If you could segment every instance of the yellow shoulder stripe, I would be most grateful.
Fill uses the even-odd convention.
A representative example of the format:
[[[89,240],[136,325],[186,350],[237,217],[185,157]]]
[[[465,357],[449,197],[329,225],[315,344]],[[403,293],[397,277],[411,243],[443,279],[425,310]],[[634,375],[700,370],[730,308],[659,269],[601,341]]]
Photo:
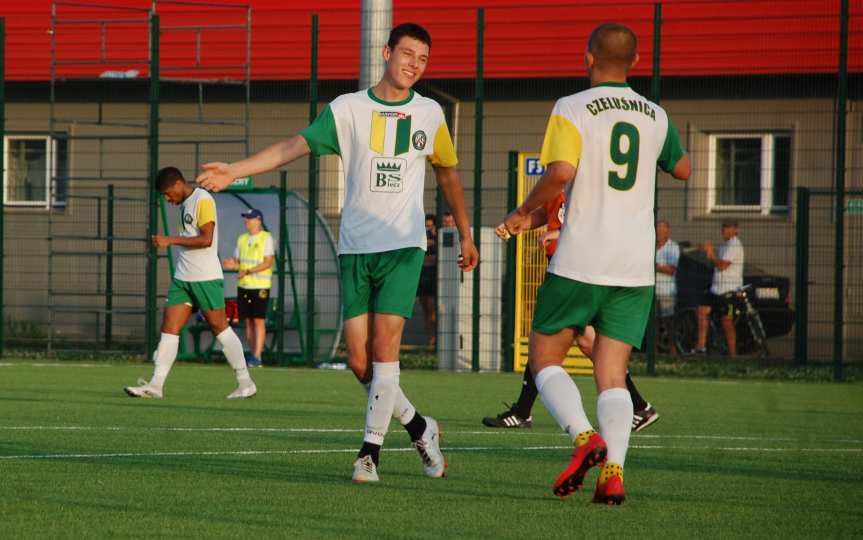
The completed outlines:
[[[549,120],[545,135],[540,158],[540,162],[544,165],[557,161],[565,161],[577,168],[582,149],[582,137],[575,125],[568,119],[563,116],[553,114]]]

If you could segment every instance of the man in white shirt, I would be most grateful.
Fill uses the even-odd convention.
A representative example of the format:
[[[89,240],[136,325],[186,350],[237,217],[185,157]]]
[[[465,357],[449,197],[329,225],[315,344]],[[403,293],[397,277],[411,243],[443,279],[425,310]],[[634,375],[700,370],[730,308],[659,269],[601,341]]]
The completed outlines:
[[[680,254],[679,244],[670,239],[670,227],[667,221],[658,221],[656,225],[656,250],[655,259],[656,277],[655,294],[660,318],[668,318],[674,314],[676,291],[675,276]]]
[[[736,342],[736,332],[733,322],[733,312],[734,306],[728,294],[741,288],[743,283],[744,249],[738,237],[739,226],[737,220],[727,219],[722,222],[722,235],[725,241],[717,254],[712,242],[706,242],[703,247],[707,257],[715,266],[713,280],[709,296],[697,307],[698,336],[696,347],[696,352],[705,352],[708,329],[708,318],[714,306],[723,310],[721,321],[726,341],[729,356],[735,356],[737,351]]]
[[[275,144],[246,159],[233,163],[210,163],[203,166],[204,172],[196,179],[203,188],[218,191],[227,187],[234,179],[273,170],[307,155],[340,155],[345,172],[345,193],[339,233],[339,264],[348,365],[368,393],[364,440],[354,464],[354,482],[377,482],[380,452],[392,416],[397,417],[408,433],[422,461],[426,476],[443,478],[447,464],[439,448],[440,430],[436,419],[418,413],[399,385],[399,352],[405,320],[411,316],[427,244],[424,227],[423,188],[427,161],[433,168],[437,182],[454,216],[461,250],[460,267],[465,272],[473,270],[480,261],[465,209],[463,190],[456,166],[458,161],[440,104],[415,92],[412,87],[422,76],[430,59],[431,37],[419,24],[403,23],[394,28],[382,52],[385,63],[384,76],[374,87],[336,97],[302,133]]]
[[[586,473],[594,466],[602,467],[592,501],[602,504],[621,504],[624,500],[623,469],[634,412],[632,399],[625,383],[631,349],[641,343],[652,311],[655,280],[655,253],[650,252],[655,240],[654,196],[657,165],[682,181],[689,178],[691,166],[678,134],[663,108],[634,92],[626,82],[630,70],[638,60],[636,35],[627,27],[613,22],[598,26],[591,34],[584,60],[592,88],[557,100],[549,121],[539,160],[547,169],[525,201],[504,220],[509,235],[529,230],[533,211],[566,189],[566,209],[558,245],[537,295],[529,347],[530,365],[541,399],[558,424],[569,434],[574,446],[571,462],[553,483],[553,493],[564,498],[582,487]],[[597,393],[598,433],[587,417],[578,388],[561,365],[579,329],[592,325],[597,333],[592,355]]]

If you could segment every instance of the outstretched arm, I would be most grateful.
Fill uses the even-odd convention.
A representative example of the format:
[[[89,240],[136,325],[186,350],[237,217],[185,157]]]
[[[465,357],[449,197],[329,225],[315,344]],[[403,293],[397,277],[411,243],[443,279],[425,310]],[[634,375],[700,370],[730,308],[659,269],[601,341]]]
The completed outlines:
[[[509,233],[516,234],[523,232],[532,228],[532,213],[561,192],[569,181],[575,177],[576,167],[565,161],[555,161],[548,164],[545,172],[540,180],[530,193],[524,203],[509,214],[504,221],[505,226]]]
[[[289,139],[278,142],[247,158],[230,164],[219,162],[212,162],[203,165],[203,172],[195,179],[203,188],[212,191],[221,191],[228,187],[234,179],[258,174],[276,169],[284,165],[309,154],[310,148],[304,137],[299,134]]]
[[[452,212],[459,233],[462,259],[459,266],[465,271],[471,271],[476,267],[479,261],[479,255],[473,240],[465,207],[463,188],[457,171],[455,167],[434,166],[437,182],[448,205]]]

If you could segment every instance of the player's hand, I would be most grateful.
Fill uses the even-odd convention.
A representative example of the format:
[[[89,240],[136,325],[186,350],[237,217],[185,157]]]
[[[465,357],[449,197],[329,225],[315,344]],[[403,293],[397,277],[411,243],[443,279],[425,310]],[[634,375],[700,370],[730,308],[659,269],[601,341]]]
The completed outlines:
[[[529,214],[523,214],[519,212],[519,209],[516,209],[507,216],[504,221],[503,224],[506,230],[509,234],[514,235],[521,233],[530,229],[531,219]]]
[[[169,237],[165,236],[157,235],[152,235],[151,239],[153,246],[157,248],[162,248],[170,246]]]
[[[511,235],[507,229],[505,223],[500,223],[495,229],[495,233],[502,241],[506,241],[510,239]]]
[[[458,264],[462,271],[467,272],[471,271],[479,264],[479,253],[472,239],[470,238],[460,240],[461,253],[458,259]]]
[[[553,230],[547,231],[539,238],[539,243],[542,248],[546,248],[551,242],[557,240],[560,236],[560,229]]]
[[[203,188],[215,192],[221,191],[227,188],[235,178],[231,172],[228,163],[218,162],[207,163],[202,166],[203,172],[196,178],[196,182]]]
[[[237,279],[241,279],[248,275],[250,273],[246,270],[239,270],[237,274]]]
[[[235,270],[238,268],[238,264],[236,259],[231,258],[224,260],[223,266],[225,269],[230,270]]]

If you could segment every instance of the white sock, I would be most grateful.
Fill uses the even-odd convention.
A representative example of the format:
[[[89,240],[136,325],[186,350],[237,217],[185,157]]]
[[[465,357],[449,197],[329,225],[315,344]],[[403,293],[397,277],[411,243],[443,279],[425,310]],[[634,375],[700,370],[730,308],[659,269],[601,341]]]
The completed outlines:
[[[373,362],[373,376],[370,387],[366,417],[366,423],[364,441],[382,446],[391,419],[393,415],[396,398],[400,392],[399,385],[399,362]]]
[[[632,424],[633,410],[633,405],[630,394],[625,388],[613,388],[603,391],[597,398],[597,415],[601,436],[606,442],[608,450],[607,455],[608,462],[623,466],[629,442]]]
[[[237,381],[240,385],[252,383],[246,364],[243,352],[243,347],[241,341],[231,327],[229,327],[215,337],[222,346],[225,355],[230,366],[234,369]]]
[[[548,366],[535,375],[535,381],[542,401],[547,409],[557,422],[570,436],[574,442],[579,433],[593,429],[584,411],[580,392],[571,378],[561,366]]]
[[[400,387],[399,388],[394,407],[393,416],[394,418],[398,419],[403,426],[407,425],[412,420],[416,413],[416,409],[408,399]],[[364,383],[360,383],[368,395],[371,387],[371,383]]]
[[[176,358],[179,344],[179,336],[162,332],[156,352],[154,362],[154,374],[149,384],[161,390],[167,377]]]

